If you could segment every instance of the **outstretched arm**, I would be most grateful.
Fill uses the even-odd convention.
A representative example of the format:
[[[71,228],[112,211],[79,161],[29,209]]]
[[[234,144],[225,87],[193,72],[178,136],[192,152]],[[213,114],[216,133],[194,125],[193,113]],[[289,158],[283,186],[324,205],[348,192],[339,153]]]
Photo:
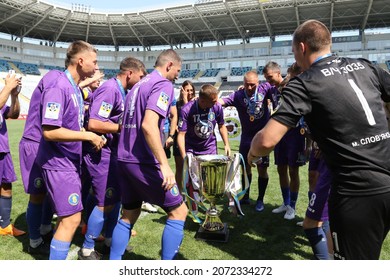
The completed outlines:
[[[252,140],[251,145],[248,155],[248,162],[251,163],[257,160],[259,157],[266,156],[273,150],[275,146],[287,132],[291,128],[271,118],[263,129],[258,132],[257,133]]]

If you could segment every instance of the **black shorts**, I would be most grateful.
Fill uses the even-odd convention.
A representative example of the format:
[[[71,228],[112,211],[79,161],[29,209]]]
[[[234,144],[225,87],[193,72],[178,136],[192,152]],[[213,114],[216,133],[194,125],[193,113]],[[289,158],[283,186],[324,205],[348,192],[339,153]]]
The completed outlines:
[[[334,245],[335,255],[335,259],[345,259],[350,260],[367,259],[379,259],[382,244],[390,228],[390,192],[368,196],[348,196],[337,194],[333,191],[329,198],[329,212],[330,224]]]

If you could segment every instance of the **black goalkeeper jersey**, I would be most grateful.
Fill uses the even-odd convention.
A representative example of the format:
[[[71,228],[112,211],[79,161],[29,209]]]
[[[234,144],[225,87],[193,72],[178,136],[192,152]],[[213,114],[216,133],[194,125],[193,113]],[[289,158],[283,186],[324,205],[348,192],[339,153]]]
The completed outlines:
[[[301,116],[304,116],[314,139],[322,150],[326,161],[333,174],[333,182],[332,186],[338,193],[346,195],[369,195],[390,192],[390,135],[381,98],[386,102],[390,102],[390,77],[389,73],[364,59],[355,59],[330,56],[313,64],[309,69],[290,81],[283,90],[281,104],[272,117],[279,122],[294,128]]]

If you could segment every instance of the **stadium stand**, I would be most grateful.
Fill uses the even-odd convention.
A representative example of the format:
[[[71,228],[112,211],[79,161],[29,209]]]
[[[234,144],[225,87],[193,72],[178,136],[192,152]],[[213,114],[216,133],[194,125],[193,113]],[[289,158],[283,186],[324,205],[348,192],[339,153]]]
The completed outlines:
[[[211,69],[206,69],[206,70],[202,76],[203,77],[216,77],[218,75],[219,71],[224,70],[224,68],[209,68]]]
[[[247,72],[253,69],[251,68],[253,67],[233,67],[232,66],[230,75],[233,76],[242,76]]]
[[[264,66],[258,66],[257,69],[257,73],[260,75],[264,74],[263,73]]]
[[[106,80],[111,78],[117,75],[118,71],[119,70],[111,69],[105,69],[107,68],[103,69],[104,76],[104,80],[105,78]]]
[[[38,65],[36,64],[20,62],[12,62],[23,74],[28,75],[26,74],[35,75],[41,75],[40,70],[39,72]]]
[[[189,78],[193,79],[199,72],[201,70],[197,69],[189,70],[190,69],[185,69],[180,72],[180,78]]]
[[[296,11],[287,1],[267,1],[243,0],[197,4],[193,6],[182,6],[172,7],[173,21],[166,22],[166,10],[161,10],[156,14],[152,11],[144,11],[141,24],[147,35],[156,32],[150,27],[157,23],[148,20],[161,21],[168,25],[161,28],[162,36],[149,36],[147,41],[141,40],[132,34],[121,36],[128,33],[128,23],[122,24],[125,17],[105,13],[103,21],[100,13],[87,13],[80,11],[70,12],[66,7],[56,7],[43,1],[37,1],[24,11],[19,4],[22,0],[0,3],[0,12],[18,14],[18,17],[5,17],[0,27],[0,31],[11,36],[0,38],[0,74],[4,77],[10,68],[23,73],[23,93],[27,99],[40,77],[52,69],[64,70],[63,66],[68,42],[77,39],[85,40],[85,34],[81,35],[73,32],[73,27],[85,28],[84,23],[78,18],[91,16],[91,23],[87,41],[98,46],[99,50],[98,61],[106,80],[116,75],[120,60],[129,54],[120,48],[131,46],[133,55],[144,62],[149,74],[153,69],[155,60],[162,49],[174,48],[182,58],[182,71],[174,87],[178,87],[184,80],[189,79],[195,84],[197,90],[206,83],[218,86],[220,91],[232,91],[242,84],[243,76],[249,69],[255,69],[262,80],[263,66],[269,61],[274,61],[281,65],[282,75],[286,74],[287,68],[294,60],[289,38],[279,40],[274,36],[288,36],[295,30],[295,24],[288,24],[284,21],[276,20],[268,23],[275,34],[270,34],[262,21],[258,21],[258,14],[262,8],[268,13],[274,12],[288,19],[294,18]],[[390,32],[369,31],[378,28],[388,28],[388,24],[383,19],[389,18],[388,13],[380,8],[389,0],[377,0],[372,2],[372,8],[366,11],[369,18],[361,17],[358,3],[363,4],[367,0],[339,0],[342,4],[335,9],[355,11],[352,24],[350,18],[341,16],[334,12],[332,32],[348,31],[346,35],[340,34],[333,38],[332,51],[347,56],[360,57],[376,62],[383,68],[390,71]],[[20,42],[12,38],[31,25],[31,11],[44,18],[28,34],[40,34],[40,41],[30,41],[28,37],[20,38]],[[177,30],[177,24],[198,24],[200,7],[205,18],[203,22],[206,26],[193,31],[191,36],[186,35],[186,31],[170,33],[166,30]],[[308,18],[318,18],[318,11],[328,11],[332,1],[318,0],[325,5],[314,12],[305,4],[297,3],[300,12]],[[220,28],[217,26],[234,26],[230,13],[239,18],[244,30],[248,29],[248,37],[243,43],[242,34],[235,29]],[[53,32],[51,28],[68,19],[64,15],[70,15],[69,22],[60,33]],[[111,45],[113,36],[117,39],[118,49]],[[107,18],[114,23],[115,28],[109,28]],[[218,13],[218,19],[213,13],[209,14],[210,7]],[[167,41],[162,39],[169,35],[171,45],[166,45]],[[351,35],[351,30],[359,30],[355,35]],[[216,33],[204,31],[216,29]],[[130,14],[139,19],[139,14]],[[50,11],[47,18],[44,11]],[[115,36],[111,32],[122,35]],[[53,37],[58,39],[52,43]]]
[[[243,85],[243,81],[237,81],[233,82],[224,82],[219,88],[220,91],[228,91],[232,92],[237,90],[239,87]]]
[[[58,66],[44,65],[44,69],[49,70],[57,70],[64,71],[65,69],[65,67]]]
[[[11,68],[7,61],[3,60],[0,60],[0,72],[8,72]]]

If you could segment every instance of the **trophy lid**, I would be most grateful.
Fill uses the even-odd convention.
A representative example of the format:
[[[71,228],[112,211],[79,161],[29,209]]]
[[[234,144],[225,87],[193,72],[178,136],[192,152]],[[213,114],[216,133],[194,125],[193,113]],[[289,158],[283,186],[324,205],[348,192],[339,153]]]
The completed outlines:
[[[200,155],[195,157],[197,161],[204,162],[229,162],[233,159],[231,157],[223,155]]]

